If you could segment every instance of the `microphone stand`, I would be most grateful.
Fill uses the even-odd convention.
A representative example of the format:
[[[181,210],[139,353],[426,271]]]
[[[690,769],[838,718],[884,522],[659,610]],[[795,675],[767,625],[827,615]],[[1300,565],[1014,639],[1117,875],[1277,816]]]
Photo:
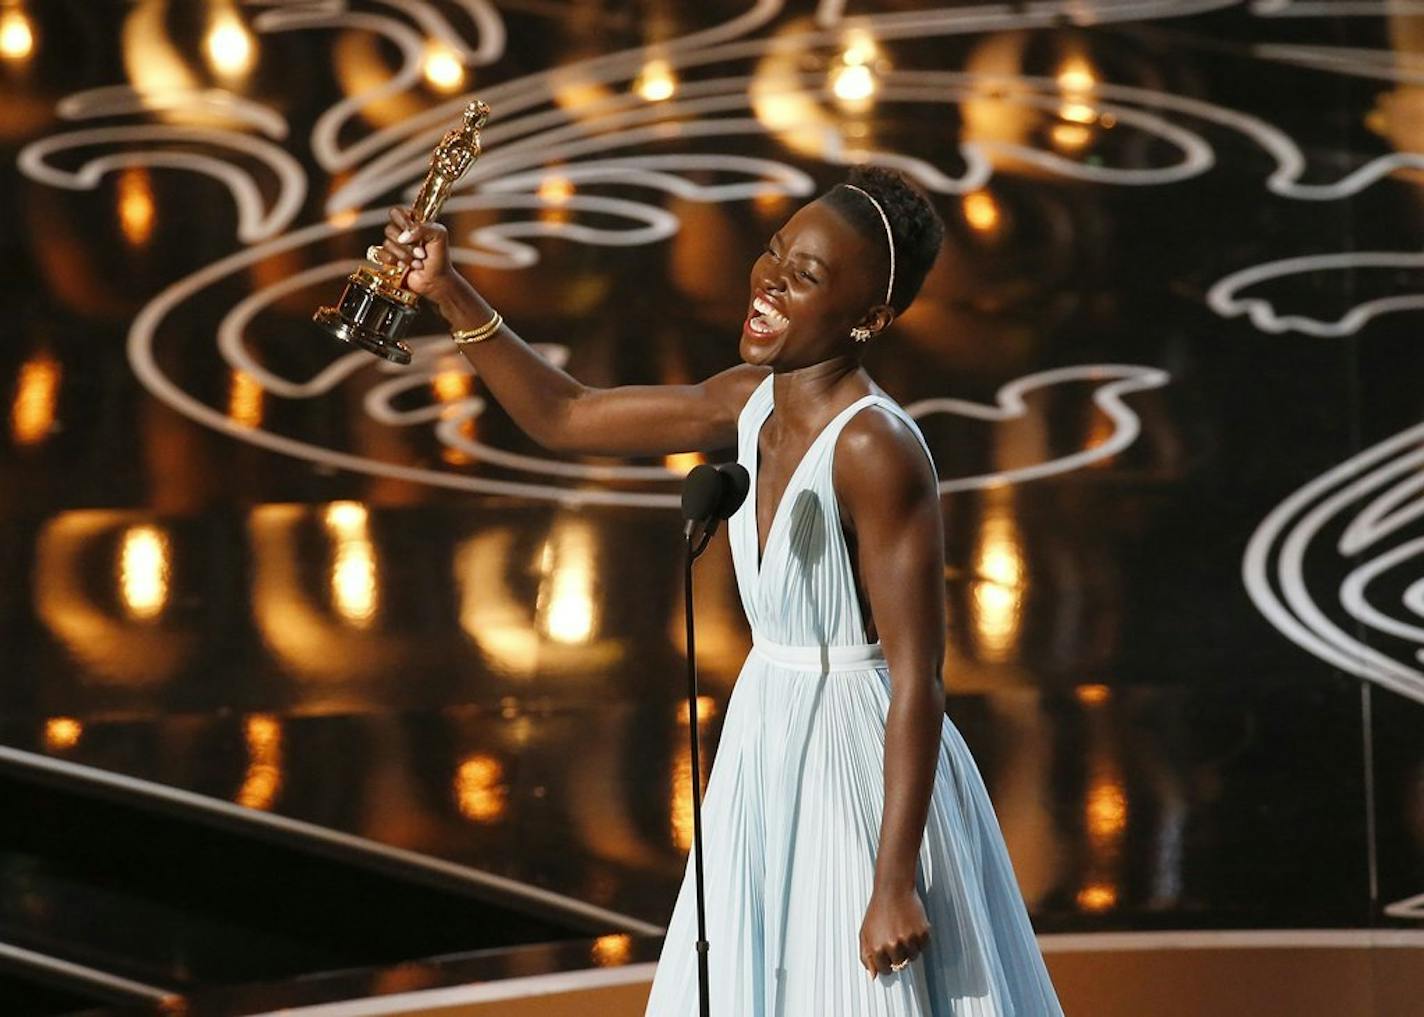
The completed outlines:
[[[698,957],[699,1017],[710,1017],[709,1000],[708,945],[705,921],[701,813],[701,788],[698,734],[698,697],[693,600],[693,561],[704,551],[712,536],[717,520],[704,521],[700,539],[694,548],[694,535],[698,521],[688,520],[685,529],[685,547],[684,593],[688,680],[688,709],[691,768],[692,772],[691,791],[693,814],[693,838],[698,934],[696,945]]]

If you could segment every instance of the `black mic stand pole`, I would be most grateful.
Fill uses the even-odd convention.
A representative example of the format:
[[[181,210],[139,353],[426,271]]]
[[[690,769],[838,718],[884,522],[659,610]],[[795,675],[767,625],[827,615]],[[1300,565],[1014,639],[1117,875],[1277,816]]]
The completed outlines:
[[[688,714],[692,779],[693,837],[698,933],[696,948],[698,956],[699,1005],[700,1017],[710,1017],[709,1001],[708,944],[705,923],[701,813],[701,788],[698,734],[698,696],[693,599],[693,563],[710,541],[716,518],[707,523],[695,548],[693,538],[697,522],[689,519],[685,528],[686,551],[684,592],[688,675]]]

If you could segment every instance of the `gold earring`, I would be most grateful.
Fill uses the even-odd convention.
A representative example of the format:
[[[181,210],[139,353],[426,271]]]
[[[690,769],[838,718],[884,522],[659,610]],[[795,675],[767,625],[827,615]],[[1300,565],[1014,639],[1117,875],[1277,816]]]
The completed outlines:
[[[871,330],[867,327],[852,327],[850,334],[855,341],[860,342],[864,342],[868,341],[872,334]]]

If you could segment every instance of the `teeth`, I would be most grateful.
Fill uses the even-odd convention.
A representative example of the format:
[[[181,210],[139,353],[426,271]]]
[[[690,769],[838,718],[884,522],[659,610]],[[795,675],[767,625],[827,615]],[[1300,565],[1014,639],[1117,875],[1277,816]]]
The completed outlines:
[[[765,317],[772,324],[778,327],[783,327],[789,323],[789,319],[780,313],[764,299],[758,296],[753,301],[753,308]]]

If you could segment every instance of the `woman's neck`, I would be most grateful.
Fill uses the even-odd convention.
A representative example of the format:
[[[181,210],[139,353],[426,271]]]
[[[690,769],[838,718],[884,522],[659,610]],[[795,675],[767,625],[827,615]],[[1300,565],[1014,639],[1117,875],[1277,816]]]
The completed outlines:
[[[850,380],[863,375],[863,370],[858,358],[848,355],[833,358],[804,367],[775,373],[773,383],[773,401],[776,413],[784,424],[790,424],[797,430],[814,428],[824,421],[828,408]]]

